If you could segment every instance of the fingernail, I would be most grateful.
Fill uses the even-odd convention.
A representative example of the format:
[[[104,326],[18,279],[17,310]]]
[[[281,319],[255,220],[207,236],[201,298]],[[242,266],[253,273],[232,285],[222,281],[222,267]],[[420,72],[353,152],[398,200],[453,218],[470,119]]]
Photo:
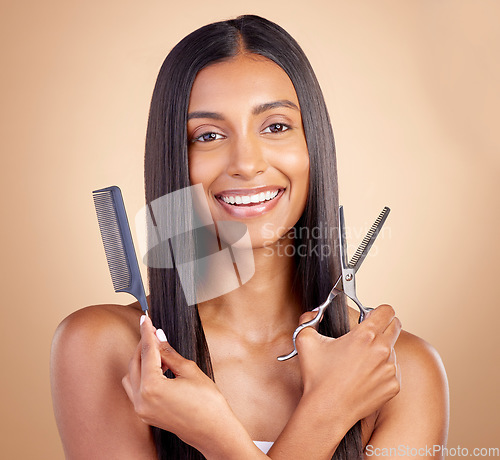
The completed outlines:
[[[166,342],[167,340],[166,336],[163,330],[161,329],[157,329],[156,331],[156,335],[160,342]]]
[[[317,307],[314,309],[310,311],[319,311],[319,308],[321,307]]]
[[[140,324],[141,326],[144,322],[146,318],[146,315],[142,315],[140,318]]]

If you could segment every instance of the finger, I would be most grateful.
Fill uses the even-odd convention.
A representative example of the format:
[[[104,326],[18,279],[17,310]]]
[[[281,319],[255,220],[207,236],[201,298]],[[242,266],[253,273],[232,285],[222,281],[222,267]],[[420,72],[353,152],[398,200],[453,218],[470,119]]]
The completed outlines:
[[[318,312],[313,310],[314,311],[308,311],[302,314],[299,318],[299,325],[310,321],[314,319],[317,316]]]
[[[400,384],[401,383],[400,368],[399,364],[397,360],[397,355],[394,349],[393,349],[391,353],[390,359],[389,361],[393,364],[394,368],[394,374]]]
[[[362,327],[370,327],[374,328],[376,332],[384,332],[391,322],[395,316],[394,309],[389,305],[383,304],[374,309],[370,313],[366,318],[359,326]]]
[[[188,376],[191,369],[195,367],[191,365],[191,361],[185,358],[176,351],[168,342],[165,337],[165,340],[162,340],[159,346],[160,356],[161,356],[162,368],[164,371],[167,369],[171,370],[176,377],[181,376]]]
[[[139,342],[129,363],[129,381],[132,389],[136,391],[140,388],[141,374],[141,359],[142,341]]]
[[[309,350],[317,344],[319,337],[320,339],[320,334],[312,327],[304,327],[297,335],[295,340],[295,344],[298,354],[305,353],[307,354]]]
[[[156,375],[154,374],[164,376],[161,367],[161,357],[159,349],[159,341],[155,334],[156,330],[152,324],[151,320],[147,315],[144,319],[140,327],[141,331],[141,367],[140,371],[141,375],[141,381],[145,376]]]
[[[399,337],[402,327],[401,321],[395,316],[383,333],[382,336],[387,342],[393,348],[396,342]]]
[[[392,348],[388,359],[387,362],[392,364],[395,365],[396,365],[396,354],[394,349]]]
[[[302,314],[299,318],[299,325],[306,323],[313,320],[314,319],[318,316],[319,312],[319,307],[316,308],[310,311],[308,311]],[[320,323],[323,319],[324,315],[321,316]],[[315,327],[316,331],[317,329],[317,324]]]
[[[162,329],[157,329],[155,334],[160,343],[159,350],[160,348],[160,355],[161,357],[162,349],[162,343],[167,341],[166,335]],[[164,373],[169,369],[167,365],[163,362],[162,358],[161,364],[162,372]]]
[[[134,393],[130,380],[130,375],[128,374],[122,378],[122,386],[123,386],[128,397],[133,404],[134,398]]]

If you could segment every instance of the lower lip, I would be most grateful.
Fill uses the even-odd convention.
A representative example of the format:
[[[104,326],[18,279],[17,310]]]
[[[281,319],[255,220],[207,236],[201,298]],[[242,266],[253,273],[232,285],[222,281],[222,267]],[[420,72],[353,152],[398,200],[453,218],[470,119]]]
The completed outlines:
[[[246,218],[255,217],[266,213],[272,210],[276,206],[278,202],[281,198],[284,193],[285,189],[281,189],[275,198],[271,200],[259,203],[250,204],[246,205],[232,205],[225,202],[220,198],[216,197],[217,202],[222,206],[224,210],[232,216],[238,218]]]

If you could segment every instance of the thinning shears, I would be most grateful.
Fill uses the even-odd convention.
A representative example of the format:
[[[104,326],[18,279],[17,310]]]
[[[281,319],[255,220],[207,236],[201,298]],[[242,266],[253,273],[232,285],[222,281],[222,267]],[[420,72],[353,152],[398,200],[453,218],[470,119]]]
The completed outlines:
[[[342,292],[348,297],[355,302],[360,311],[359,323],[365,319],[366,313],[372,309],[363,306],[357,297],[355,283],[355,275],[367,255],[387,218],[390,211],[389,207],[384,207],[360,244],[350,261],[348,263],[347,250],[347,246],[343,208],[341,205],[339,208],[339,220],[338,227],[340,246],[341,274],[334,285],[327,298],[318,308],[317,314],[315,318],[298,326],[293,335],[293,340],[294,350],[287,355],[277,357],[279,361],[288,360],[297,354],[296,343],[296,339],[299,333],[306,327],[312,327],[317,328],[327,308],[336,296]]]

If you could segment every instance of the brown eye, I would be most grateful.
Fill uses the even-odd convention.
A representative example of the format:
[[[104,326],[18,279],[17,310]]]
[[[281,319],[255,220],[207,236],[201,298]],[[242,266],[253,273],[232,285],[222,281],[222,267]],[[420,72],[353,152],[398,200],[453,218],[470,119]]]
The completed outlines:
[[[282,123],[273,123],[263,130],[263,133],[281,133],[291,128],[287,125]]]
[[[222,139],[225,137],[220,134],[213,132],[206,132],[208,133],[204,133],[199,136],[195,138],[194,138],[192,142],[209,142],[220,139]]]

